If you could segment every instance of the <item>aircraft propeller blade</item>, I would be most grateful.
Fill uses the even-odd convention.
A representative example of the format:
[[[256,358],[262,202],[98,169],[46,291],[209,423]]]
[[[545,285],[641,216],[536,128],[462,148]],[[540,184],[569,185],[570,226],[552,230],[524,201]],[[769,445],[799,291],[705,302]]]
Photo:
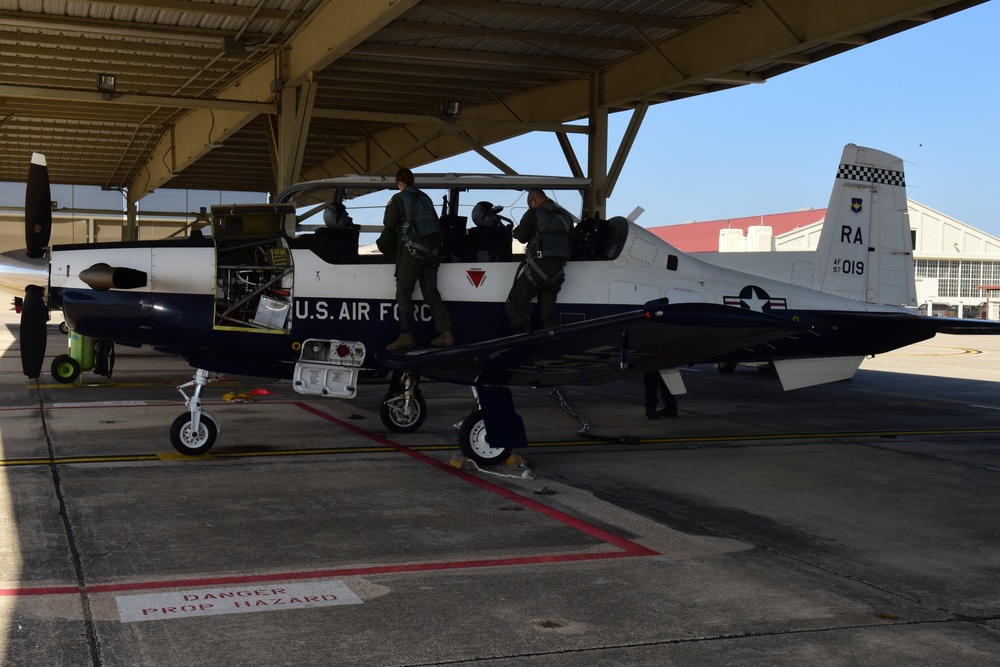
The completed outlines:
[[[51,200],[49,179],[46,161],[44,155],[37,153],[33,153],[29,167],[25,199],[25,244],[29,258],[38,258],[44,256],[45,250],[49,243],[52,223]]]
[[[46,330],[49,312],[44,300],[44,288],[34,285],[27,285],[21,311],[20,324],[20,344],[22,368],[24,375],[32,379],[39,378],[44,360],[47,338]]]

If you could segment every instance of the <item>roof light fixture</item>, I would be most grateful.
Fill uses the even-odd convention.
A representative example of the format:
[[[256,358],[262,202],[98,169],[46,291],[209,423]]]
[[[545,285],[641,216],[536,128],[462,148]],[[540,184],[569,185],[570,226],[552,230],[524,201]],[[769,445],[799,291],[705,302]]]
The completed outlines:
[[[100,73],[97,78],[97,89],[102,93],[105,100],[110,100],[112,95],[115,91],[116,87],[116,74]]]

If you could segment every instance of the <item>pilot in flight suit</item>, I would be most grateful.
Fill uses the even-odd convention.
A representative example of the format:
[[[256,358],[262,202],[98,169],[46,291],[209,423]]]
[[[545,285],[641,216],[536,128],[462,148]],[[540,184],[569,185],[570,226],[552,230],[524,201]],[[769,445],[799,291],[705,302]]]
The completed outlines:
[[[531,189],[528,194],[528,209],[513,232],[514,238],[527,244],[525,261],[519,267],[505,305],[505,312],[511,327],[515,333],[524,333],[527,328],[525,312],[532,298],[537,296],[542,328],[550,328],[558,325],[555,308],[558,294],[564,281],[564,268],[570,254],[572,225],[572,217],[568,212],[546,196],[541,189]]]
[[[430,198],[414,186],[414,177],[410,169],[400,168],[395,177],[400,192],[391,198],[384,213],[384,231],[377,244],[382,251],[394,252],[396,269],[396,296],[400,334],[395,341],[386,346],[386,350],[392,352],[414,347],[416,342],[413,332],[413,292],[418,280],[424,299],[428,304],[439,335],[431,341],[431,345],[441,347],[454,345],[451,322],[437,286],[438,256],[441,243],[441,229]]]

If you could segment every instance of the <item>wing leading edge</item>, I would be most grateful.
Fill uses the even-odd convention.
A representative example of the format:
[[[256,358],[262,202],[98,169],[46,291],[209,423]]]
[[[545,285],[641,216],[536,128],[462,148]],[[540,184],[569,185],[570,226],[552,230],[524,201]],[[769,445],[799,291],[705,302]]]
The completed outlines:
[[[464,384],[558,386],[577,384],[596,384],[621,379],[623,375],[708,361],[725,354],[792,335],[807,328],[789,320],[758,312],[719,305],[694,303],[670,305],[664,298],[646,303],[641,309],[531,333],[504,337],[446,349],[383,357],[379,359],[386,366],[437,380]]]

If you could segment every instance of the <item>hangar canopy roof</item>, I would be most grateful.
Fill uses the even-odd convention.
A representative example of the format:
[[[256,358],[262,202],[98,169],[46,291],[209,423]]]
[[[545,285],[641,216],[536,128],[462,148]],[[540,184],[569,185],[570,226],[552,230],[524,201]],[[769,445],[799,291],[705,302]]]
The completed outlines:
[[[292,181],[356,173],[390,173],[397,165],[416,166],[534,130],[580,131],[563,124],[592,116],[595,109],[617,111],[758,82],[966,8],[981,0],[841,0],[445,0],[0,0],[0,181],[24,180],[31,151],[46,153],[53,182],[129,189],[134,199],[159,187],[275,191],[277,166],[297,152],[289,138],[302,128]],[[115,75],[115,92],[97,91],[99,74]],[[450,117],[441,110],[446,102],[460,102],[461,114]]]

